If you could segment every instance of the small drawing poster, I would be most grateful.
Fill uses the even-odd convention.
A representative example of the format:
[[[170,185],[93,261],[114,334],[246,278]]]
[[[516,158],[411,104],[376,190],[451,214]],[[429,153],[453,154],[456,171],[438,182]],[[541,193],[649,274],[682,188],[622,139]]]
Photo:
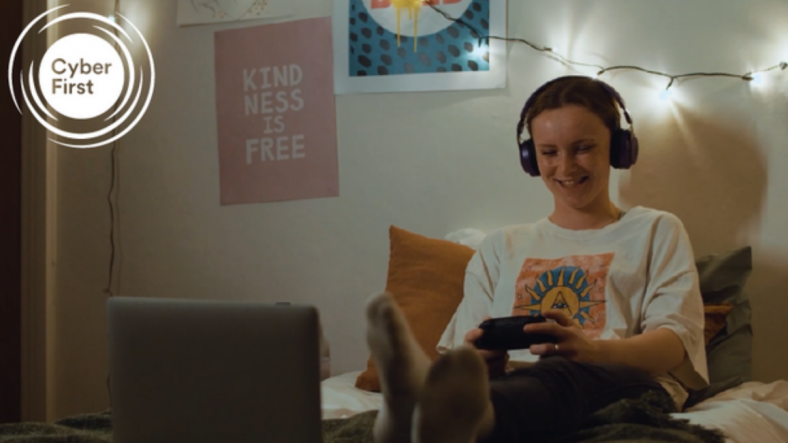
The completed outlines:
[[[506,84],[506,47],[504,41],[493,39],[479,41],[480,37],[495,36],[506,37],[506,0],[334,0],[334,63],[335,93],[340,94],[383,92],[485,89],[504,88]],[[452,19],[462,20],[463,25]]]
[[[178,0],[177,23],[180,26],[229,22],[277,17],[292,15],[294,11],[291,0]]]
[[[332,72],[331,19],[326,17],[215,32],[215,60],[221,199],[223,205],[339,196],[335,106]]]

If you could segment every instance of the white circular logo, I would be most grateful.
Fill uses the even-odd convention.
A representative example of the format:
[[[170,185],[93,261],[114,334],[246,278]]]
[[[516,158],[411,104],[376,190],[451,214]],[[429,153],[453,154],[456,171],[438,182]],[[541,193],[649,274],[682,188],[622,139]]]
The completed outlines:
[[[48,131],[60,137],[49,139],[59,145],[76,148],[92,148],[110,144],[127,134],[140,120],[150,104],[155,84],[155,67],[149,46],[137,28],[124,15],[116,14],[130,28],[129,32],[107,17],[87,12],[76,12],[58,16],[39,28],[33,29],[41,20],[67,5],[62,5],[41,14],[26,27],[18,39],[12,51],[8,71],[8,81],[14,103],[21,114],[20,102]],[[64,35],[52,44],[40,60],[32,60],[29,66],[22,66],[21,72],[14,72],[13,66],[22,43],[28,32],[42,33],[49,27],[68,20],[81,20],[85,25],[80,28],[92,30]],[[85,132],[73,132],[61,129],[60,121],[79,120]],[[131,52],[146,54],[144,60],[135,60]],[[20,100],[15,93],[15,82],[19,82]],[[140,45],[145,51],[129,51],[135,45]]]
[[[447,28],[454,23],[434,10],[428,5],[404,7],[398,5],[414,5],[419,3],[412,0],[363,0],[363,4],[376,23],[385,29],[395,34],[411,37],[419,37],[434,34]],[[445,0],[441,2],[434,2],[438,7],[452,17],[461,17],[469,7],[473,0]]]
[[[125,81],[125,73],[122,61],[118,54],[106,40],[89,34],[73,34],[56,41],[45,54],[39,67],[39,84],[45,100],[59,113],[75,119],[89,119],[97,117],[105,113],[119,100]]]

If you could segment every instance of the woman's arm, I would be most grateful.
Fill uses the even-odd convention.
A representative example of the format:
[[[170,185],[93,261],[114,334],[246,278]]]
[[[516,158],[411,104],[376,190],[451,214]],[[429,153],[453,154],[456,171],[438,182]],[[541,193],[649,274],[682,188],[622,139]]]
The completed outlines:
[[[660,328],[629,338],[617,340],[592,340],[560,310],[552,310],[541,313],[545,318],[552,319],[555,323],[538,323],[526,325],[525,331],[529,333],[542,333],[555,336],[559,345],[558,349],[551,343],[531,345],[530,353],[544,356],[558,354],[573,360],[594,363],[608,363],[619,364],[643,370],[655,375],[667,372],[676,368],[684,361],[685,349],[678,335],[668,328]]]
[[[671,329],[660,328],[626,339],[597,341],[598,348],[597,361],[624,365],[643,370],[652,374],[661,374],[677,368],[685,358],[685,349],[679,337]]]
[[[467,332],[476,328],[483,320],[491,315],[495,289],[495,284],[499,277],[497,258],[492,240],[496,232],[486,237],[467,265],[464,280],[463,297],[449,323],[443,333],[435,349],[441,354],[465,344]]]

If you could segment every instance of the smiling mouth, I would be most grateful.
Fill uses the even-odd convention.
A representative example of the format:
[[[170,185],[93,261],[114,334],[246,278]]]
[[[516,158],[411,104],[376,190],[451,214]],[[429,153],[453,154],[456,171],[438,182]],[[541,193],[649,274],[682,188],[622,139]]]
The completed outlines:
[[[566,189],[573,189],[578,187],[587,182],[588,178],[589,177],[585,176],[579,179],[565,180],[560,180],[556,179],[560,186]]]

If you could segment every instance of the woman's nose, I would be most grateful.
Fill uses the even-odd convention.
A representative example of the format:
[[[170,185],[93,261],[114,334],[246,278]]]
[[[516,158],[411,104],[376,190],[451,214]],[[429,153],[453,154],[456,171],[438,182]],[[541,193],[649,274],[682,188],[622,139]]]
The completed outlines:
[[[559,156],[558,173],[563,174],[574,172],[576,168],[576,161],[575,156],[571,154],[564,153]]]

